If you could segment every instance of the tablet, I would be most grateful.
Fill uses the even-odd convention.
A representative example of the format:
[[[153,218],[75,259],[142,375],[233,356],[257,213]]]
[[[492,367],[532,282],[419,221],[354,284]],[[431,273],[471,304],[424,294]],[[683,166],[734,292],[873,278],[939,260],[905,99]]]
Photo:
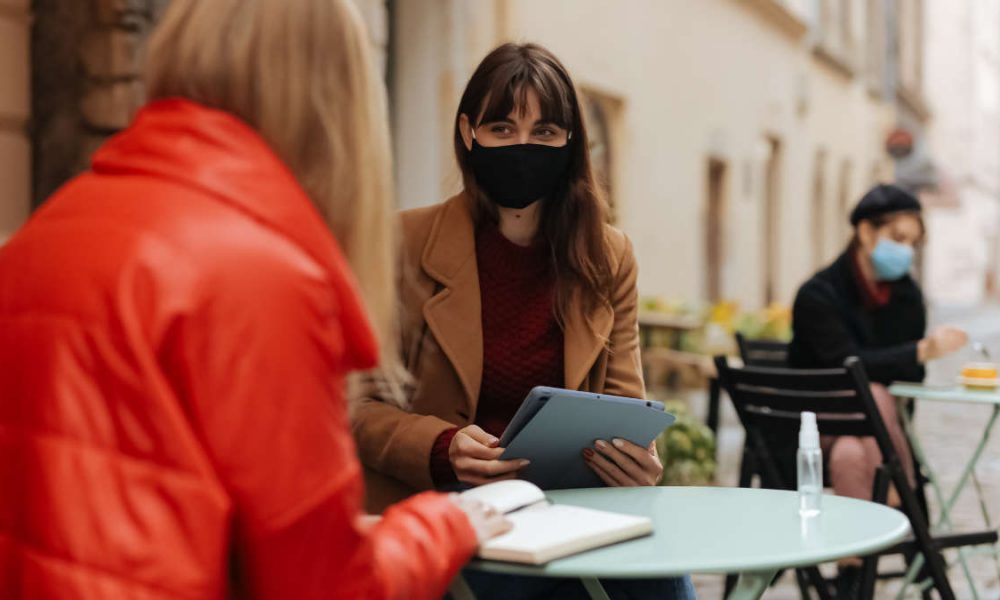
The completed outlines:
[[[506,449],[500,459],[527,458],[532,463],[521,472],[521,478],[536,484],[544,489],[558,489],[588,487],[602,487],[603,483],[584,462],[581,453],[584,448],[592,447],[596,439],[622,438],[644,447],[649,445],[661,432],[673,423],[675,417],[665,412],[663,404],[655,401],[537,386],[528,395],[501,437],[500,445]]]

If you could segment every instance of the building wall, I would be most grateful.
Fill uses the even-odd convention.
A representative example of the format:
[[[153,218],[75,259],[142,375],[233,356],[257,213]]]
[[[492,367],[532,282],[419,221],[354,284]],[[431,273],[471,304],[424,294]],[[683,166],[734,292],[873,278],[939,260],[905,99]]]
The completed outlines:
[[[868,93],[863,77],[847,75],[814,55],[807,27],[811,2],[789,4],[792,24],[769,17],[772,0],[632,0],[627,6],[595,0],[500,0],[478,3],[475,12],[445,0],[418,0],[419,7],[403,2],[393,16],[403,34],[394,41],[398,72],[394,94],[400,198],[405,207],[437,202],[456,189],[450,146],[453,111],[466,79],[482,56],[500,40],[535,41],[547,46],[565,63],[581,88],[615,100],[620,106],[615,135],[614,192],[618,225],[632,237],[640,265],[640,292],[696,301],[706,295],[705,201],[709,158],[723,159],[728,174],[723,251],[722,295],[752,307],[764,303],[764,167],[769,136],[780,141],[783,153],[779,179],[780,217],[775,225],[778,239],[776,299],[790,303],[798,286],[819,264],[831,258],[847,240],[839,201],[842,164],[848,160],[847,193],[853,203],[882,163],[881,140],[892,121],[892,109]],[[818,256],[812,252],[812,194],[816,151],[826,151],[829,186],[822,206],[823,250]],[[862,2],[855,2],[858,34],[864,35]]]
[[[0,244],[26,219],[30,209],[30,162],[31,151],[27,131],[30,108],[29,56],[30,0],[0,0]]]
[[[466,2],[462,0],[407,0],[393,2],[390,17],[394,34],[390,44],[389,90],[396,163],[396,183],[401,206],[405,208],[432,204],[461,190],[460,178],[454,166],[452,139],[455,113],[464,85],[481,58],[504,37],[506,1],[502,0],[483,0],[479,2]]]
[[[925,51],[926,91],[934,117],[928,129],[928,140],[933,150],[941,184],[939,193],[931,196],[927,220],[931,236],[927,256],[927,293],[931,300],[941,304],[971,305],[982,301],[988,291],[995,292],[1000,260],[997,240],[1000,217],[1000,5],[986,0],[965,2],[930,2],[926,3],[928,24]]]
[[[708,161],[725,166],[720,295],[753,307],[765,302],[765,232],[774,231],[777,266],[773,297],[789,303],[800,282],[841,248],[846,238],[844,211],[873,180],[888,175],[880,145],[895,116],[892,106],[871,93],[870,74],[844,68],[844,64],[862,65],[870,0],[846,0],[847,12],[832,11],[820,0],[632,0],[626,4],[589,0],[395,0],[356,0],[369,27],[377,56],[388,70],[400,203],[405,207],[437,202],[460,189],[450,147],[454,110],[464,84],[481,57],[501,40],[538,41],[564,59],[590,103],[606,111],[610,179],[617,224],[633,238],[641,267],[640,292],[692,300],[706,297]],[[33,81],[34,187],[29,191],[29,146],[24,134],[28,113],[28,0],[0,0],[0,25],[12,33],[0,36],[0,82],[0,118],[0,176],[8,193],[0,205],[0,236],[24,220],[30,195],[37,202],[86,165],[90,153],[108,135],[124,126],[143,97],[138,80],[143,43],[167,0],[94,0],[72,3],[35,0]],[[776,179],[780,214],[768,229],[765,217],[766,161],[772,139],[781,143],[781,160]]]
[[[68,179],[88,167],[90,154],[111,135],[128,125],[134,112],[146,100],[141,75],[145,42],[168,0],[98,0],[67,2],[60,0],[36,0],[32,41],[32,110],[34,159],[33,192],[35,205],[39,204]]]

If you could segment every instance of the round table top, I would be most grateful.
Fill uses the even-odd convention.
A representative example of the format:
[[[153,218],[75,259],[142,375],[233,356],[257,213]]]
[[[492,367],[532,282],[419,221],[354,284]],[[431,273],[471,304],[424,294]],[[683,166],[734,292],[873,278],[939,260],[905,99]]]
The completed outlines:
[[[551,491],[546,494],[553,503],[573,505],[652,517],[654,524],[654,535],[586,552],[538,566],[478,560],[471,562],[470,568],[493,572],[560,577],[596,577],[641,578],[673,576],[694,573],[718,573],[764,571],[823,563],[845,557],[865,555],[888,547],[902,540],[910,531],[908,520],[901,512],[880,504],[824,494],[821,515],[804,520],[799,514],[797,492],[740,488],[642,487],[637,488],[606,488]]]
[[[889,392],[895,396],[914,399],[993,405],[1000,405],[1000,390],[989,390],[969,389],[959,385],[940,386],[906,383],[894,383],[889,388]]]

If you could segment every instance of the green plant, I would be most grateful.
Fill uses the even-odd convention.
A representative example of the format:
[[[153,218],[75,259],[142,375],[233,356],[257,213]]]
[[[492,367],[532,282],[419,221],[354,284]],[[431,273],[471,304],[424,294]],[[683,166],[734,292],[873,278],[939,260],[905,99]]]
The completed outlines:
[[[696,329],[684,331],[660,331],[655,328],[645,333],[644,342],[647,347],[668,347],[699,354],[733,354],[736,350],[732,334],[738,332],[750,339],[763,339],[788,342],[791,338],[791,309],[787,306],[777,303],[756,310],[744,311],[736,301],[722,301],[709,305],[699,305],[651,296],[640,299],[641,309],[646,312],[678,317],[689,317],[701,320],[704,324]]]
[[[666,410],[677,417],[676,422],[656,439],[657,449],[664,467],[664,475],[661,485],[710,485],[714,483],[716,470],[716,442],[712,431],[691,414],[684,403],[679,401],[667,401]]]

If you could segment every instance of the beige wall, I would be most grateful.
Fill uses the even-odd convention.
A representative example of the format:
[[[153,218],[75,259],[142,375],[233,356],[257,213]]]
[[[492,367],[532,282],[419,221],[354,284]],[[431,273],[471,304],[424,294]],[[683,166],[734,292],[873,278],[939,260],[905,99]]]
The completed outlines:
[[[705,295],[704,210],[707,160],[711,155],[726,160],[729,175],[723,295],[753,308],[763,302],[763,163],[766,135],[780,139],[783,145],[777,298],[790,303],[799,284],[815,269],[811,224],[813,172],[817,148],[827,150],[823,261],[832,258],[847,239],[838,203],[841,163],[851,161],[849,192],[852,203],[872,179],[873,166],[881,161],[881,140],[892,121],[892,111],[867,93],[861,76],[849,77],[814,57],[808,34],[793,35],[752,8],[757,0],[631,0],[626,3],[597,0],[499,0],[476,3],[476,14],[445,0],[418,0],[419,7],[400,2],[401,32],[396,49],[399,84],[394,95],[401,201],[405,207],[437,202],[455,187],[442,173],[451,165],[448,128],[462,86],[481,56],[502,37],[545,44],[565,62],[579,85],[621,101],[614,179],[619,226],[632,237],[640,263],[640,292],[696,301]],[[802,2],[789,4],[804,18]]]
[[[0,0],[0,244],[28,217],[30,199],[30,146],[26,133],[27,120],[30,112],[29,89],[29,0]]]
[[[990,278],[995,289],[1000,276],[1000,70],[1000,6],[995,2],[927,2],[926,19],[934,25],[926,30],[924,55],[926,91],[934,118],[928,129],[928,138],[943,187],[927,217],[930,239],[926,260],[925,292],[933,302],[952,305],[973,305],[983,300]]]
[[[479,61],[502,37],[503,20],[500,8],[506,3],[501,0],[483,0],[476,2],[461,0],[407,0],[396,3],[393,66],[394,79],[390,91],[396,164],[396,174],[400,203],[404,207],[427,205],[438,201],[460,190],[460,179],[455,168],[451,142],[454,115],[464,85]]]

